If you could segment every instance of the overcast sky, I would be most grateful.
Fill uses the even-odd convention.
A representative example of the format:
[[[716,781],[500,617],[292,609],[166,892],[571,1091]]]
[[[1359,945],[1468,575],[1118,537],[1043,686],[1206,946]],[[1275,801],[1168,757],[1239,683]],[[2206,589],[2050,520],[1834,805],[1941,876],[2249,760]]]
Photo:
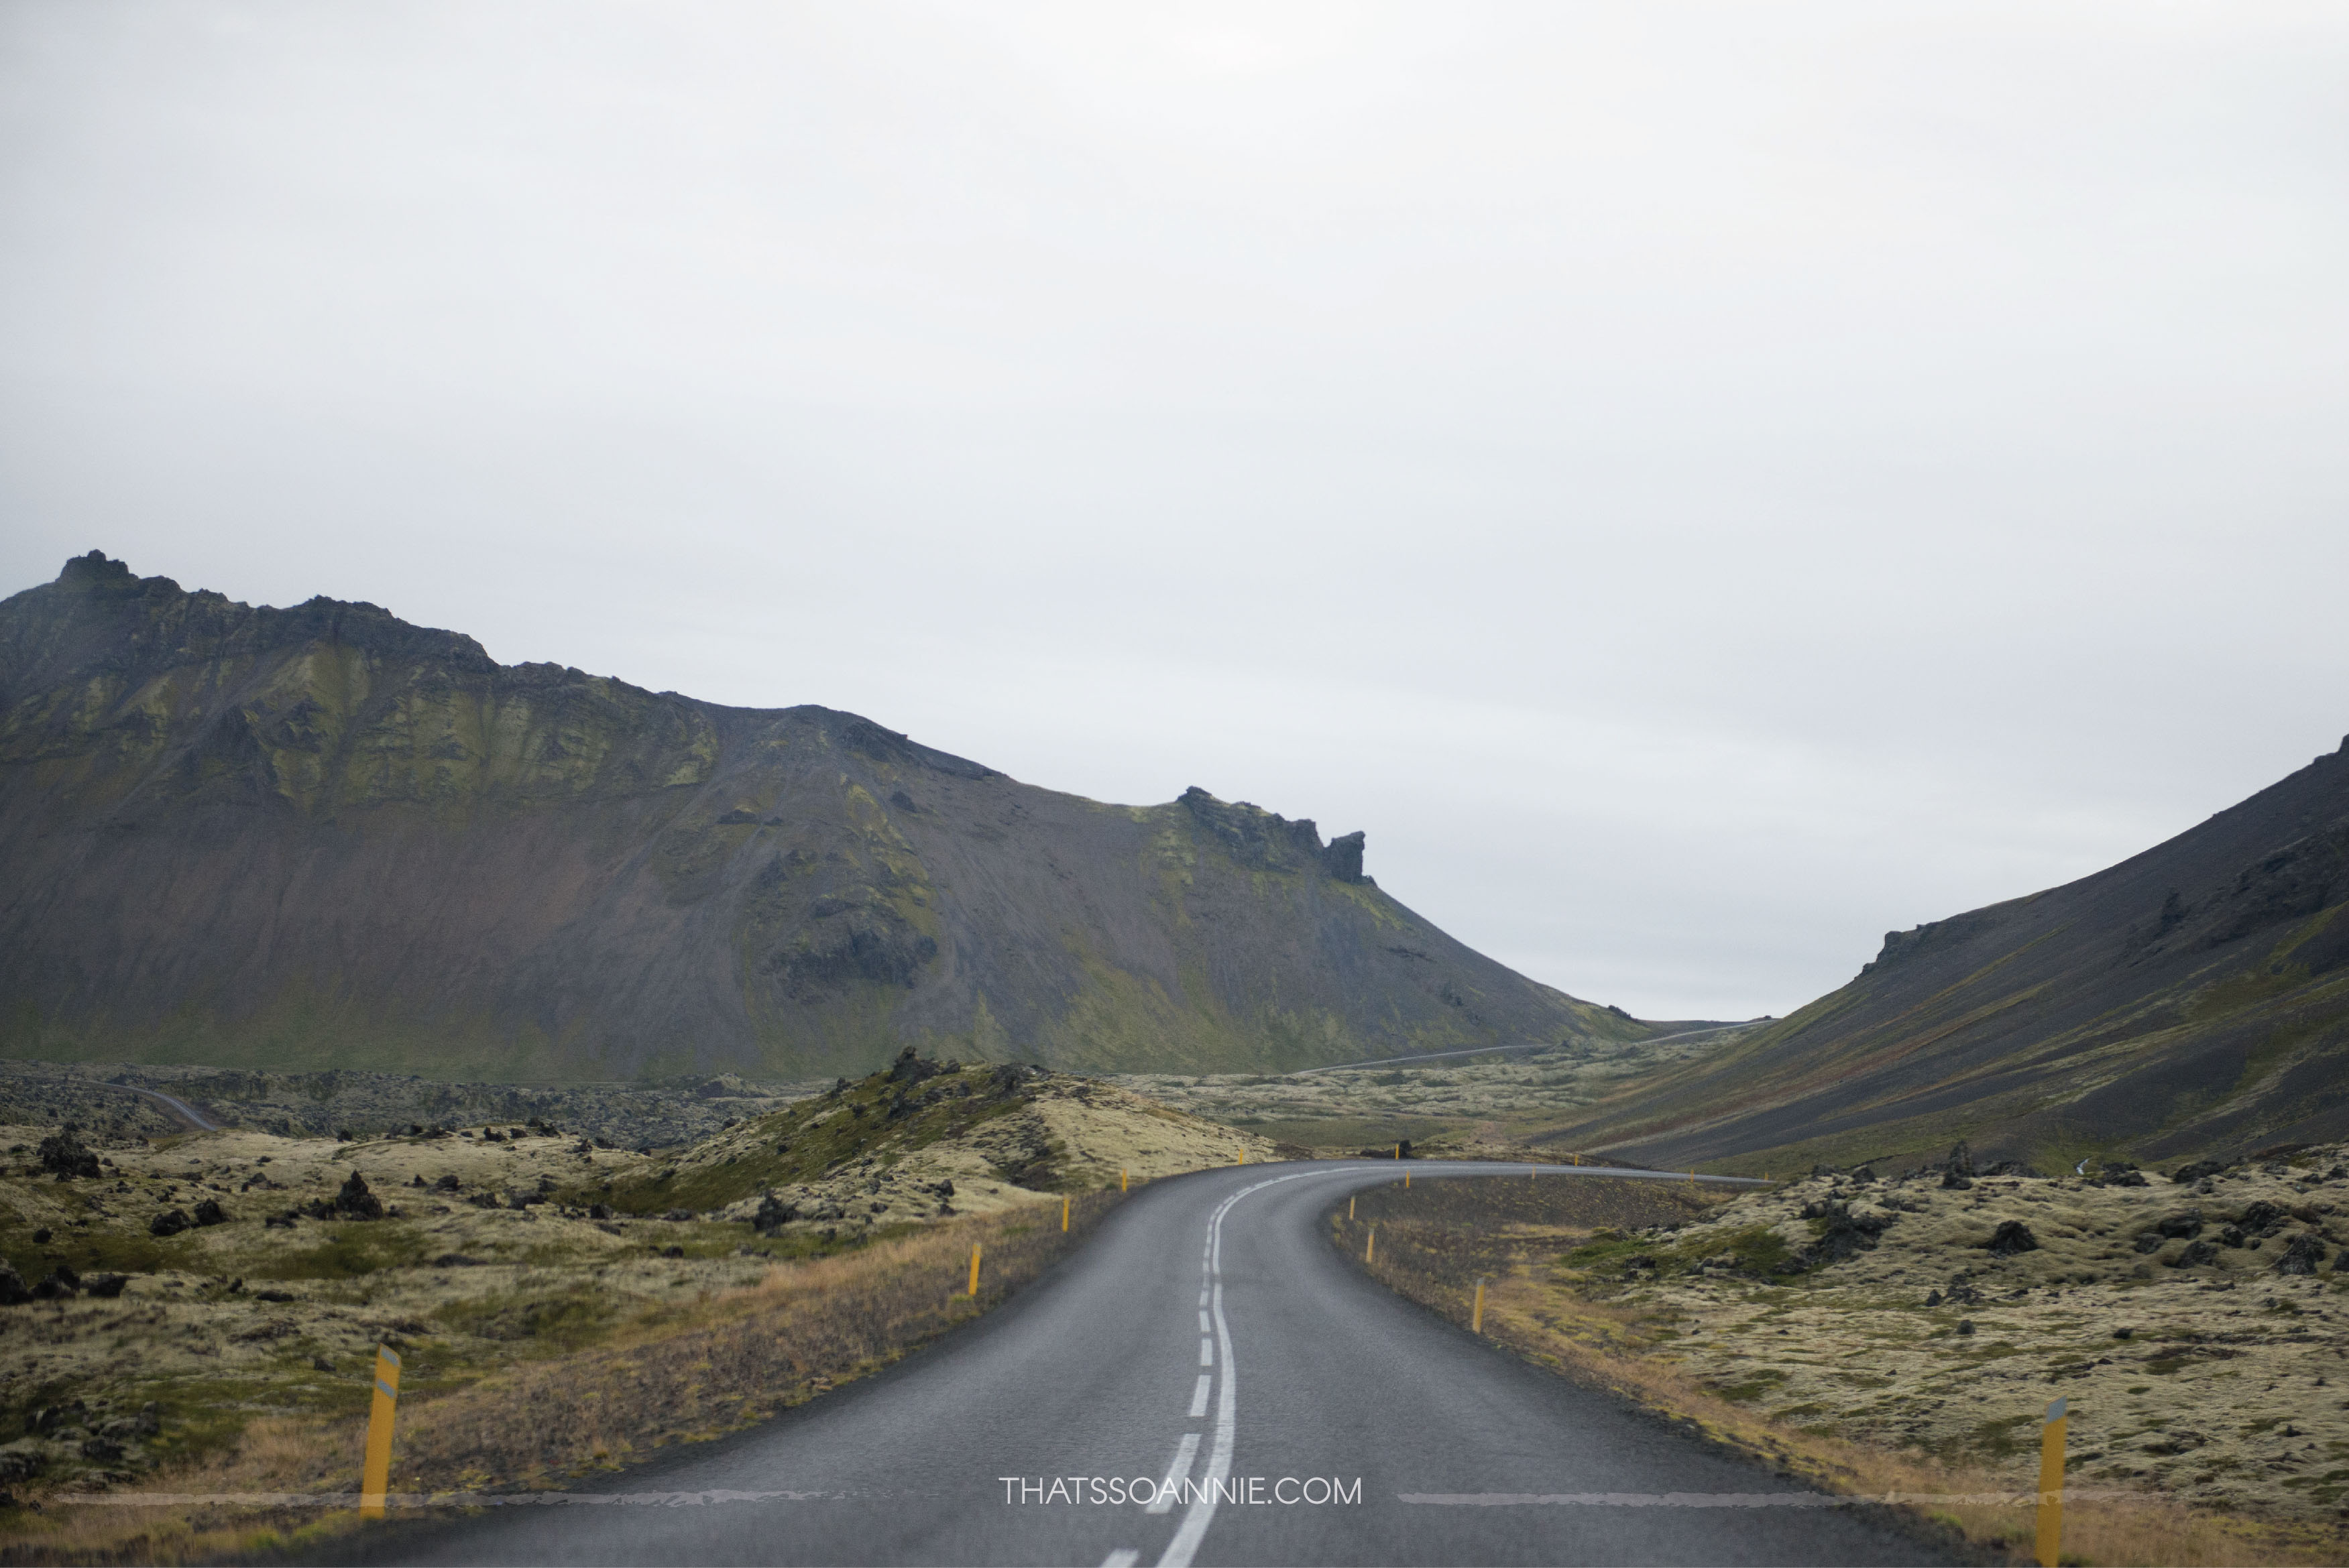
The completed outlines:
[[[88,548],[255,603],[352,597],[475,635],[501,660],[552,660],[728,703],[842,707],[1039,784],[1123,802],[1166,801],[1190,784],[1369,837],[1369,868],[1392,894],[1532,976],[1651,1017],[1781,1014],[1849,978],[1887,931],[2072,879],[2178,831],[2335,746],[2349,725],[2349,6],[2322,4],[1364,5],[223,4],[10,0],[0,25],[0,593],[37,583]]]

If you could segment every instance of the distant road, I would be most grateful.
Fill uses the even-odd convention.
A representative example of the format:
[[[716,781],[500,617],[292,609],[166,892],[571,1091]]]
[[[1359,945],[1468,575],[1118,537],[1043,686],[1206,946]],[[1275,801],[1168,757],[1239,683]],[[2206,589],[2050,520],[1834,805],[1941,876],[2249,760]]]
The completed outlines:
[[[1297,1070],[1284,1076],[1309,1076],[1325,1072],[1466,1056],[1479,1056],[1518,1051],[1532,1051],[1558,1048],[1547,1042],[1424,1053],[1332,1065]],[[1690,1037],[1746,1027],[1762,1020],[1748,1020],[1624,1043],[1643,1045]]]
[[[189,1122],[196,1130],[219,1130],[220,1127],[186,1101],[164,1092],[129,1085],[109,1085],[155,1099]]]
[[[1331,1247],[1322,1218],[1350,1191],[1393,1181],[1392,1162],[1334,1161],[1222,1168],[1153,1183],[1111,1215],[1090,1243],[1008,1304],[892,1367],[731,1438],[679,1447],[573,1495],[519,1494],[473,1518],[396,1525],[355,1546],[361,1562],[446,1564],[876,1563],[1273,1564],[1899,1564],[1943,1561],[1864,1507],[1846,1506],[1604,1394],[1539,1368],[1389,1293]],[[1167,1480],[1200,1489],[1163,1510],[1111,1498]],[[1524,1165],[1414,1163],[1417,1179],[1526,1172]],[[1540,1180],[1656,1179],[1656,1172],[1587,1168],[1570,1176],[1545,1167]]]

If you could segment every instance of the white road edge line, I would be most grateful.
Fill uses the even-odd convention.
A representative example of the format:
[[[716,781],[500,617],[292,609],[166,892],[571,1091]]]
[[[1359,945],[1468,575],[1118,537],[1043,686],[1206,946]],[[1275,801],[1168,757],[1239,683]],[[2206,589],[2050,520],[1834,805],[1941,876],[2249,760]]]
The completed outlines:
[[[1200,1435],[1195,1432],[1183,1435],[1156,1496],[1145,1508],[1145,1513],[1163,1514],[1171,1511],[1178,1490],[1188,1477],[1200,1442]]]

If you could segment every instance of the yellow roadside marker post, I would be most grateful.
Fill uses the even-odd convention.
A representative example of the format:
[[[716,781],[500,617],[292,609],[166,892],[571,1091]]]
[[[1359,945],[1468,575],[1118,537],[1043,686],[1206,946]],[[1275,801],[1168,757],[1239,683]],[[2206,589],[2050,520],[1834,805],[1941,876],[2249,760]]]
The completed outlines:
[[[1375,1236],[1375,1224],[1369,1228],[1365,1252],[1365,1265],[1371,1264],[1374,1254]]]
[[[968,1292],[969,1296],[975,1300],[978,1295],[981,1258],[981,1247],[979,1243],[974,1243],[970,1257]]]
[[[2064,1452],[2067,1424],[2066,1399],[2060,1398],[2048,1405],[2044,1428],[2036,1538],[2036,1560],[2042,1568],[2057,1568],[2060,1559]]]
[[[1063,1200],[1061,1228],[1064,1233],[1068,1232],[1070,1225],[1071,1197],[1064,1194]]]
[[[1350,1195],[1349,1203],[1349,1221],[1355,1219],[1355,1206],[1356,1199],[1354,1195]]]
[[[398,1354],[387,1346],[379,1346],[374,1374],[374,1389],[365,1451],[360,1509],[361,1519],[384,1518],[400,1364]]]
[[[1481,1334],[1481,1323],[1484,1307],[1486,1280],[1481,1275],[1476,1282],[1475,1300],[1472,1315],[1472,1333]]]
[[[1404,1189],[1408,1190],[1411,1179],[1411,1173],[1407,1168],[1404,1173],[1403,1185]]]
[[[1121,1193],[1128,1191],[1128,1172],[1126,1169],[1121,1168]]]

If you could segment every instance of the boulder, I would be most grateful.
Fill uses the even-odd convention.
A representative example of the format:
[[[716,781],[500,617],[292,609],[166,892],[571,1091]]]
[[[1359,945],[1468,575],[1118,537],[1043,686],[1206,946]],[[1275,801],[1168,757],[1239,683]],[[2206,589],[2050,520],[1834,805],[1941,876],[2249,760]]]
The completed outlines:
[[[92,1297],[106,1299],[119,1298],[129,1282],[129,1276],[116,1272],[91,1275],[85,1283],[84,1289]]]
[[[37,1150],[37,1156],[43,1168],[62,1180],[98,1177],[101,1173],[98,1156],[81,1143],[78,1124],[67,1122],[59,1131],[43,1140]]]
[[[166,1238],[176,1235],[191,1228],[191,1222],[184,1212],[174,1209],[153,1217],[150,1224],[150,1234],[159,1238]]]
[[[31,1295],[36,1299],[67,1299],[78,1292],[81,1283],[78,1275],[69,1266],[59,1264],[32,1287]]]
[[[332,1212],[319,1216],[361,1221],[383,1219],[385,1211],[381,1201],[372,1193],[363,1176],[354,1170],[332,1202],[326,1206]]]
[[[21,1275],[11,1264],[0,1260],[0,1305],[19,1305],[31,1299],[31,1294]]]
[[[2246,1206],[2238,1217],[2238,1223],[2245,1233],[2263,1237],[2277,1233],[2291,1216],[2281,1206],[2261,1200]]]
[[[2324,1262],[2324,1248],[2317,1237],[2311,1233],[2303,1232],[2294,1236],[2286,1246],[2272,1266],[2277,1273],[2294,1275],[2314,1275]]]
[[[230,1218],[216,1199],[207,1198],[197,1203],[193,1216],[193,1222],[198,1226],[210,1226],[224,1222]]]
[[[1993,1255],[2011,1256],[2039,1249],[2040,1244],[2029,1228],[2021,1221],[2008,1220],[2001,1222],[1984,1245]]]

